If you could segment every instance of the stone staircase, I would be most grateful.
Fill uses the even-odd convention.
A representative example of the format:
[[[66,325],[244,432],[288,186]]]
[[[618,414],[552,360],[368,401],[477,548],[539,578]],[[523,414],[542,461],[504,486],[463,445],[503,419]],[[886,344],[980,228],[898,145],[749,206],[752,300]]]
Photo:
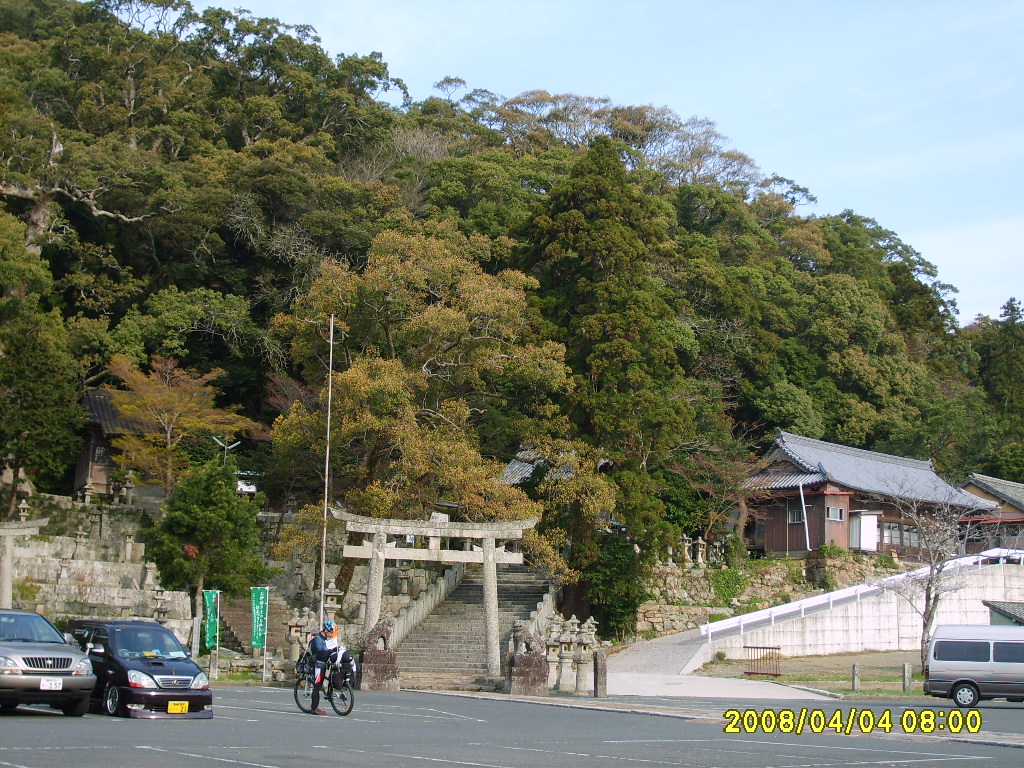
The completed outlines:
[[[251,609],[251,599],[247,597],[228,597],[221,595],[221,628],[220,645],[247,655],[251,653],[252,616]],[[280,649],[281,653],[286,655],[289,650],[287,621],[291,614],[291,609],[280,595],[271,590],[269,595],[268,606],[267,648],[273,655]]]
[[[395,648],[402,688],[480,690],[494,688],[496,681],[487,679],[482,578],[481,568],[469,567],[460,585]],[[499,565],[498,572],[499,627],[503,670],[508,639],[516,619],[527,619],[548,590],[548,583],[525,566]]]

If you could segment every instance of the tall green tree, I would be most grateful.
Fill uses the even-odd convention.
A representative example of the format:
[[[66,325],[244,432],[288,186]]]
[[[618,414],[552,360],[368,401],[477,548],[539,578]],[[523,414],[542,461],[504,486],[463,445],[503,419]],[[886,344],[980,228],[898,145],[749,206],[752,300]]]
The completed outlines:
[[[64,326],[56,312],[24,311],[0,324],[0,412],[0,466],[16,480],[7,499],[7,518],[14,516],[17,498],[14,489],[22,472],[30,478],[58,480],[82,442],[75,432],[82,424],[82,410],[79,402],[78,367],[68,351]]]
[[[24,246],[24,226],[7,213],[0,213],[0,414],[0,468],[11,474],[13,481],[6,499],[6,517],[13,516],[17,503],[16,486],[22,474],[32,479],[58,479],[81,443],[75,432],[81,424],[82,413],[78,402],[80,370],[69,350],[66,327],[58,311],[45,311],[44,306],[52,281],[46,263]]]
[[[196,616],[201,615],[203,589],[219,589],[231,594],[242,593],[247,587],[264,583],[270,574],[260,554],[260,537],[257,516],[265,503],[261,494],[253,498],[238,494],[234,462],[217,459],[208,463],[178,484],[165,503],[160,521],[146,532],[147,551],[160,570],[162,584],[167,588],[194,590]]]
[[[539,304],[556,338],[564,344],[573,379],[563,404],[578,435],[615,462],[611,478],[618,488],[615,515],[642,553],[641,562],[649,563],[666,543],[672,529],[659,493],[662,487],[650,472],[660,466],[671,452],[695,434],[695,418],[685,366],[697,352],[696,338],[671,305],[664,283],[655,272],[655,265],[668,260],[671,244],[667,237],[668,209],[631,182],[616,142],[600,136],[574,167],[567,181],[552,191],[522,235],[530,242],[523,252],[523,266],[540,280]],[[576,525],[561,527],[576,530],[571,566],[584,574],[584,590],[589,567],[597,562],[596,530]]]
[[[966,334],[979,354],[978,376],[992,406],[1007,426],[1010,439],[1020,443],[1024,438],[1024,381],[1021,374],[1024,369],[1024,310],[1017,299],[1011,298],[1003,305],[999,320],[985,320],[966,330]]]

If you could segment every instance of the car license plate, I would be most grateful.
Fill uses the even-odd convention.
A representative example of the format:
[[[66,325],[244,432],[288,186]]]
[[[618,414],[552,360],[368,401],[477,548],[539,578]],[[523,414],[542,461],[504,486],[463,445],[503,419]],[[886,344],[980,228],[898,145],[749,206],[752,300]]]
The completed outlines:
[[[62,690],[63,686],[63,682],[62,678],[56,677],[42,677],[40,680],[40,690],[48,690],[53,691],[58,690]]]
[[[169,701],[167,710],[169,714],[183,714],[188,713],[189,706],[187,701]]]

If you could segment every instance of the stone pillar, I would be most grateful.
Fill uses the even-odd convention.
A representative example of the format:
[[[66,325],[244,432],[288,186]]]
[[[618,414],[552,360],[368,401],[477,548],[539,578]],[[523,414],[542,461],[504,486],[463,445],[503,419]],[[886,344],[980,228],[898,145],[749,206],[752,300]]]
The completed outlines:
[[[340,607],[339,598],[343,597],[343,592],[337,589],[335,582],[330,580],[325,590],[324,616],[325,620],[336,621],[336,615]]]
[[[547,683],[549,688],[555,687],[558,677],[558,659],[560,647],[559,638],[561,631],[561,623],[556,621],[552,621],[548,628],[548,636],[546,640],[546,656],[548,667],[548,674]]]
[[[286,622],[288,629],[288,640],[289,646],[288,657],[290,661],[297,662],[299,659],[304,646],[305,639],[301,631],[304,626],[304,622],[300,618],[298,609],[293,608],[291,616]]]
[[[521,695],[542,696],[548,694],[547,677],[547,663],[545,659],[542,645],[537,642],[528,628],[528,622],[521,620],[515,622],[513,641],[513,649],[509,659],[506,690],[513,695]]]
[[[380,617],[381,611],[385,559],[386,533],[379,532],[373,534],[372,549],[369,566],[366,607],[364,618],[364,632],[368,634],[374,629]]]
[[[132,532],[127,532],[123,535],[125,536],[124,549],[124,562],[129,563],[133,562],[133,557],[134,535]]]
[[[559,638],[559,670],[556,691],[571,693],[575,691],[576,682],[573,667],[577,629],[579,624],[578,620],[574,615],[563,623],[562,632]]]
[[[102,509],[93,506],[89,511],[91,527],[91,538],[94,540],[102,539],[104,535],[104,513]]]
[[[691,549],[692,541],[689,536],[684,536],[682,540],[682,561],[681,565],[688,566],[692,564],[692,558]]]
[[[578,649],[576,657],[576,695],[585,695],[593,691],[594,664],[593,648],[596,643],[596,621],[591,617],[581,626],[578,638]]]
[[[483,585],[484,619],[487,672],[491,678],[500,676],[500,650],[497,591],[497,577],[495,553],[495,538],[488,537],[483,540],[483,563],[482,567]]]
[[[400,675],[395,651],[391,646],[391,639],[394,621],[390,616],[383,616],[370,631],[361,638],[362,654],[360,688],[364,690],[387,691],[398,691],[400,687]]]
[[[597,648],[594,652],[594,660],[593,664],[594,674],[594,697],[599,698],[607,697],[607,651],[603,648]]]
[[[700,535],[696,541],[696,556],[695,558],[697,565],[702,566],[707,562],[706,549],[707,544]]]
[[[410,605],[411,600],[409,586],[409,567],[407,564],[399,567],[398,580],[398,594],[399,602],[404,606]]]
[[[13,608],[14,545],[14,536],[36,535],[49,522],[48,518],[31,521],[23,520],[15,522],[0,522],[0,540],[2,540],[2,560],[0,560],[0,608]]]
[[[14,548],[14,534],[5,534],[0,537],[2,541],[2,561],[0,561],[0,608],[12,608],[13,594],[13,570]]]

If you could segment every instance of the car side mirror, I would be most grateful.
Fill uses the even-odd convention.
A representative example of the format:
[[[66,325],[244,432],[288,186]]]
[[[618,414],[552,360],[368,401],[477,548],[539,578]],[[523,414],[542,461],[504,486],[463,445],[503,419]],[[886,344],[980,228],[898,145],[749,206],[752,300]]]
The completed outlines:
[[[69,632],[64,632],[63,636],[65,643],[69,645],[73,645],[77,646],[78,644],[74,637]]]
[[[87,649],[89,654],[101,655],[105,655],[106,651],[105,646],[101,644],[93,644],[91,643],[87,645]]]
[[[192,659],[192,651],[191,646],[187,645],[184,645],[183,648],[187,657]]]

